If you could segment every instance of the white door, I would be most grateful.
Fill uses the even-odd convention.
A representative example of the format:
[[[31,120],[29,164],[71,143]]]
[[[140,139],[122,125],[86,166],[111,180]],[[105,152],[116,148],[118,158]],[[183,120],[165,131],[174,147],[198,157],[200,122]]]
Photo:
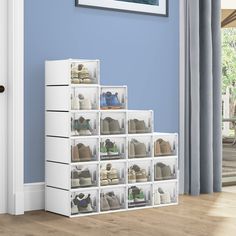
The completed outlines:
[[[1,0],[0,3],[0,214],[7,211],[7,182],[6,176],[7,176],[6,169],[7,171],[7,95],[6,91],[7,75],[7,0]]]

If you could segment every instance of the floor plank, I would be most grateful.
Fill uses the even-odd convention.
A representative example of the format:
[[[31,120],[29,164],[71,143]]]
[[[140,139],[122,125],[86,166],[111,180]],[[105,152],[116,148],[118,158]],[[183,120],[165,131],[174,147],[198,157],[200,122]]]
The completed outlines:
[[[120,236],[173,236],[226,236],[236,236],[236,187],[232,188],[225,188],[223,192],[210,195],[202,195],[198,197],[184,196],[180,196],[180,205],[164,208],[158,208],[108,214],[86,217],[69,219],[58,215],[42,211],[29,212],[22,216],[0,215],[0,236],[79,236],[109,236],[113,235]]]

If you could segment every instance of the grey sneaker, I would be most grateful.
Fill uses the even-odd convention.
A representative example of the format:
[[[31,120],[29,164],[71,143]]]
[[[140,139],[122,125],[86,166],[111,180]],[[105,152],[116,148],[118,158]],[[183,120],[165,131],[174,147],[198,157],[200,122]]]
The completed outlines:
[[[128,191],[128,204],[129,208],[132,207],[138,207],[145,206],[146,204],[145,196],[143,191],[142,189],[135,186],[131,186]]]
[[[135,193],[135,200],[134,198],[135,202],[135,206],[138,207],[145,206],[146,204],[145,194],[144,193],[142,189],[140,188],[135,187],[139,190],[137,191],[138,190],[133,190]]]
[[[108,156],[108,151],[106,147],[104,142],[100,142],[100,155],[101,159],[105,159],[103,158]]]
[[[91,135],[93,131],[90,125],[90,119],[85,119],[85,118],[81,116],[79,119],[74,120],[74,126],[75,130],[80,134],[78,135]]]
[[[134,197],[135,197],[134,193],[133,192],[133,187],[130,187],[128,190],[128,207],[131,208],[135,207]]]
[[[136,133],[146,133],[147,131],[147,130],[144,120],[139,120],[135,119],[134,122],[135,120],[136,129]]]
[[[119,155],[119,151],[117,145],[116,146],[115,142],[111,142],[110,139],[106,139],[105,144],[106,148],[108,152],[108,155],[111,156],[117,156]]]
[[[154,179],[159,180],[163,180],[161,179],[165,180],[174,178],[173,177],[173,174],[172,174],[170,166],[168,166],[163,163],[160,162],[156,164],[156,178]]]
[[[110,134],[120,134],[121,132],[121,130],[120,125],[118,120],[113,119],[110,117],[106,117],[105,119],[101,120],[101,134],[105,135]]]
[[[93,208],[92,203],[90,196],[90,194],[86,194],[80,193],[78,196],[77,194],[74,200],[73,199],[74,203],[75,204],[76,204],[80,213],[89,213],[93,212]]]
[[[131,134],[136,133],[136,124],[134,120],[132,119],[128,121],[128,132]]]
[[[100,201],[100,205],[101,211],[106,211],[110,210],[110,207],[108,202],[107,197],[104,193],[101,193]]]
[[[129,119],[128,126],[129,130],[128,128],[129,133],[147,133],[149,131],[148,128],[147,128],[144,120],[132,119],[130,121]]]
[[[80,170],[72,170],[71,173],[71,188],[76,188],[80,187]]]
[[[109,127],[109,121],[107,119],[103,119],[102,121],[101,119],[101,134],[104,135],[110,134]]]
[[[164,180],[170,179],[174,178],[173,177],[170,166],[166,166],[166,164],[162,169],[162,175]]]
[[[138,141],[134,139],[133,140],[135,151],[135,157],[146,157],[147,155],[146,146],[145,144]]]
[[[117,210],[121,208],[120,199],[119,200],[118,196],[115,195],[113,191],[111,192],[106,193],[107,200],[110,206],[110,209],[113,210]]]
[[[129,158],[134,158],[135,156],[135,149],[134,144],[131,140],[129,143]]]
[[[121,130],[120,125],[118,120],[112,119],[111,119],[109,123],[109,126],[110,134],[120,134],[121,132]]]
[[[71,120],[71,135],[74,136],[78,136],[79,134],[76,128],[78,121],[73,119],[72,117]]]
[[[80,186],[82,187],[91,186],[92,184],[92,178],[90,173],[88,169],[86,168],[87,169],[82,170],[79,176],[80,182]]]

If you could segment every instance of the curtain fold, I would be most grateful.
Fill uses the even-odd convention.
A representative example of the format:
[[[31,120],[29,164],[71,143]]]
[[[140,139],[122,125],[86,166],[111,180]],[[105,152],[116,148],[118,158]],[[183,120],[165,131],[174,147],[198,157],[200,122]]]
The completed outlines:
[[[221,141],[221,45],[220,22],[221,0],[186,0],[186,55],[185,102],[185,192],[193,195],[197,195],[201,193],[211,193],[214,191],[221,191],[222,146]]]
[[[213,48],[213,96],[214,100],[213,117],[214,120],[213,125],[213,136],[215,137],[214,141],[213,150],[214,162],[213,167],[215,171],[214,174],[213,192],[217,192],[221,191],[222,186],[222,182],[220,177],[222,176],[222,130],[221,125],[222,119],[221,114],[222,114],[221,79],[222,79],[221,75],[222,71],[221,56],[221,28],[218,26],[221,25],[221,11],[218,9],[221,9],[221,1],[212,0],[212,26]]]

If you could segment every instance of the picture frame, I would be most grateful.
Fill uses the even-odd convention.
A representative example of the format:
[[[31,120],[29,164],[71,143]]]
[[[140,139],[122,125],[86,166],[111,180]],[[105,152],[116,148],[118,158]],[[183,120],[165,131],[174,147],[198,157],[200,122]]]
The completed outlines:
[[[169,6],[168,5],[168,0],[75,0],[75,6],[82,6],[91,7],[106,8],[119,10],[126,11],[141,12],[139,13],[153,14],[168,17],[169,12],[168,11]]]

